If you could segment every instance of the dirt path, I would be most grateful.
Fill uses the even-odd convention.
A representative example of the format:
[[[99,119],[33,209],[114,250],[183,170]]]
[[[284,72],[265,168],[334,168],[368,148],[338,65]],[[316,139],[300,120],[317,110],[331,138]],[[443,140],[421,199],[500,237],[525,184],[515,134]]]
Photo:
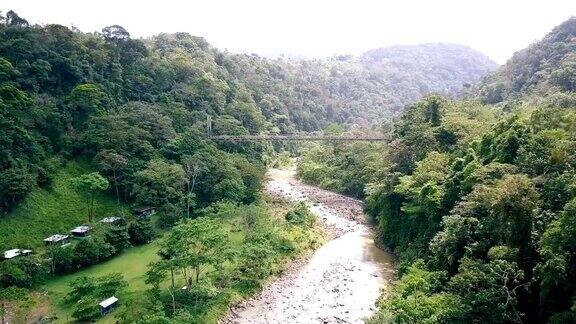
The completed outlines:
[[[266,189],[270,192],[279,195],[289,201],[307,201],[311,209],[321,222],[333,235],[333,239],[320,248],[305,262],[296,265],[285,275],[270,283],[261,294],[234,308],[223,322],[228,323],[360,323],[374,313],[376,301],[394,275],[392,257],[375,246],[372,239],[372,232],[366,224],[361,201],[304,184],[294,178],[294,169],[286,170],[270,169]]]

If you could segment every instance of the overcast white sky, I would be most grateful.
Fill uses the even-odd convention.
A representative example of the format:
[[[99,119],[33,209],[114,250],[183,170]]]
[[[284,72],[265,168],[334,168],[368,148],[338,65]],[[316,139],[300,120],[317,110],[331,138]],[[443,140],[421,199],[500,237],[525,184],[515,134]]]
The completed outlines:
[[[312,0],[226,0],[186,1],[168,0],[156,1],[100,0],[92,1],[70,0],[0,0],[0,9],[3,13],[11,9],[33,23],[57,23],[69,26],[73,25],[86,32],[100,30],[107,25],[118,24],[124,26],[134,37],[149,36],[163,32],[185,31],[205,38],[216,47],[236,52],[246,52],[264,55],[276,55],[281,53],[314,57],[338,54],[358,54],[370,49],[399,44],[412,44],[430,42],[447,42],[467,45],[484,53],[499,63],[503,63],[516,51],[541,38],[555,26],[576,14],[576,0],[546,0],[542,1],[524,0],[427,0],[334,0],[330,1]]]

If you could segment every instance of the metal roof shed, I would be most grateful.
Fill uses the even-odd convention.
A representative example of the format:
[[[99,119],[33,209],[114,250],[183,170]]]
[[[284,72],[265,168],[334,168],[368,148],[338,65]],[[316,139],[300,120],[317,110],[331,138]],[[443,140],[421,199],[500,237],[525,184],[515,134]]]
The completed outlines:
[[[137,218],[144,219],[142,218],[147,218],[155,214],[155,207],[145,206],[147,207],[143,207],[134,209],[134,214],[135,214]]]
[[[80,237],[84,237],[88,235],[91,229],[89,226],[83,225],[82,226],[78,226],[70,231],[70,232],[73,236]]]
[[[20,249],[11,249],[4,252],[4,259],[11,259],[15,257],[20,255]]]
[[[11,249],[4,252],[3,257],[6,260],[15,258],[15,257],[27,255],[32,253],[32,250],[22,249]]]
[[[99,303],[100,308],[101,306],[101,311],[102,315],[105,315],[111,312],[117,304],[118,300],[119,299],[114,296],[111,297],[106,299]]]
[[[57,234],[55,234],[45,239],[44,240],[45,244],[49,245],[52,244],[62,244],[67,243],[69,236],[67,235]]]

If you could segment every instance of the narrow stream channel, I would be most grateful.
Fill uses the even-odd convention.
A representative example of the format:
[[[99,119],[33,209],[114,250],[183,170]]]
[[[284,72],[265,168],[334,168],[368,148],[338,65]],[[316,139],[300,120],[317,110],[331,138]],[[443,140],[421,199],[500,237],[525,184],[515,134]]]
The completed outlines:
[[[289,201],[306,201],[325,228],[334,234],[334,238],[318,249],[305,264],[296,268],[267,285],[261,294],[234,308],[226,319],[227,323],[361,323],[376,311],[375,303],[394,275],[393,260],[391,255],[376,247],[373,242],[371,229],[366,225],[362,202],[345,196],[304,184],[296,179],[294,169],[270,169],[266,188],[269,192],[277,194]]]

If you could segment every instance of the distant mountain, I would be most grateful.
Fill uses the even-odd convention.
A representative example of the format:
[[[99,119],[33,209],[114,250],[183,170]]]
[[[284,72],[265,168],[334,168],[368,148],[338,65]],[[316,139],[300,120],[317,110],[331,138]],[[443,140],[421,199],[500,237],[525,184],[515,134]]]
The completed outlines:
[[[508,62],[483,80],[479,86],[478,92],[480,97],[489,103],[496,103],[504,101],[530,97],[535,100],[545,98],[551,103],[558,106],[569,106],[576,105],[576,62],[576,17],[572,17],[555,28],[541,40],[520,51],[516,52]]]
[[[374,124],[399,115],[406,106],[418,100],[430,92],[435,92],[450,96],[457,94],[468,84],[476,83],[487,74],[496,68],[497,64],[484,55],[465,46],[450,44],[424,44],[411,46],[397,46],[372,50],[359,56],[341,55],[326,59],[306,59],[286,58],[268,59],[254,55],[238,54],[226,56],[222,66],[227,69],[227,74],[232,76],[251,90],[255,101],[264,115],[281,131],[286,131],[292,126],[300,130],[311,131],[321,129],[331,122],[366,125]],[[273,111],[268,111],[272,103],[277,106]],[[289,121],[286,125],[277,121]]]
[[[396,46],[371,50],[361,55],[361,63],[371,72],[374,77],[387,81],[398,96],[413,101],[430,92],[436,92],[446,95],[452,95],[458,93],[465,86],[476,83],[490,72],[497,68],[497,64],[484,54],[463,45],[438,43],[428,43],[430,44]]]

